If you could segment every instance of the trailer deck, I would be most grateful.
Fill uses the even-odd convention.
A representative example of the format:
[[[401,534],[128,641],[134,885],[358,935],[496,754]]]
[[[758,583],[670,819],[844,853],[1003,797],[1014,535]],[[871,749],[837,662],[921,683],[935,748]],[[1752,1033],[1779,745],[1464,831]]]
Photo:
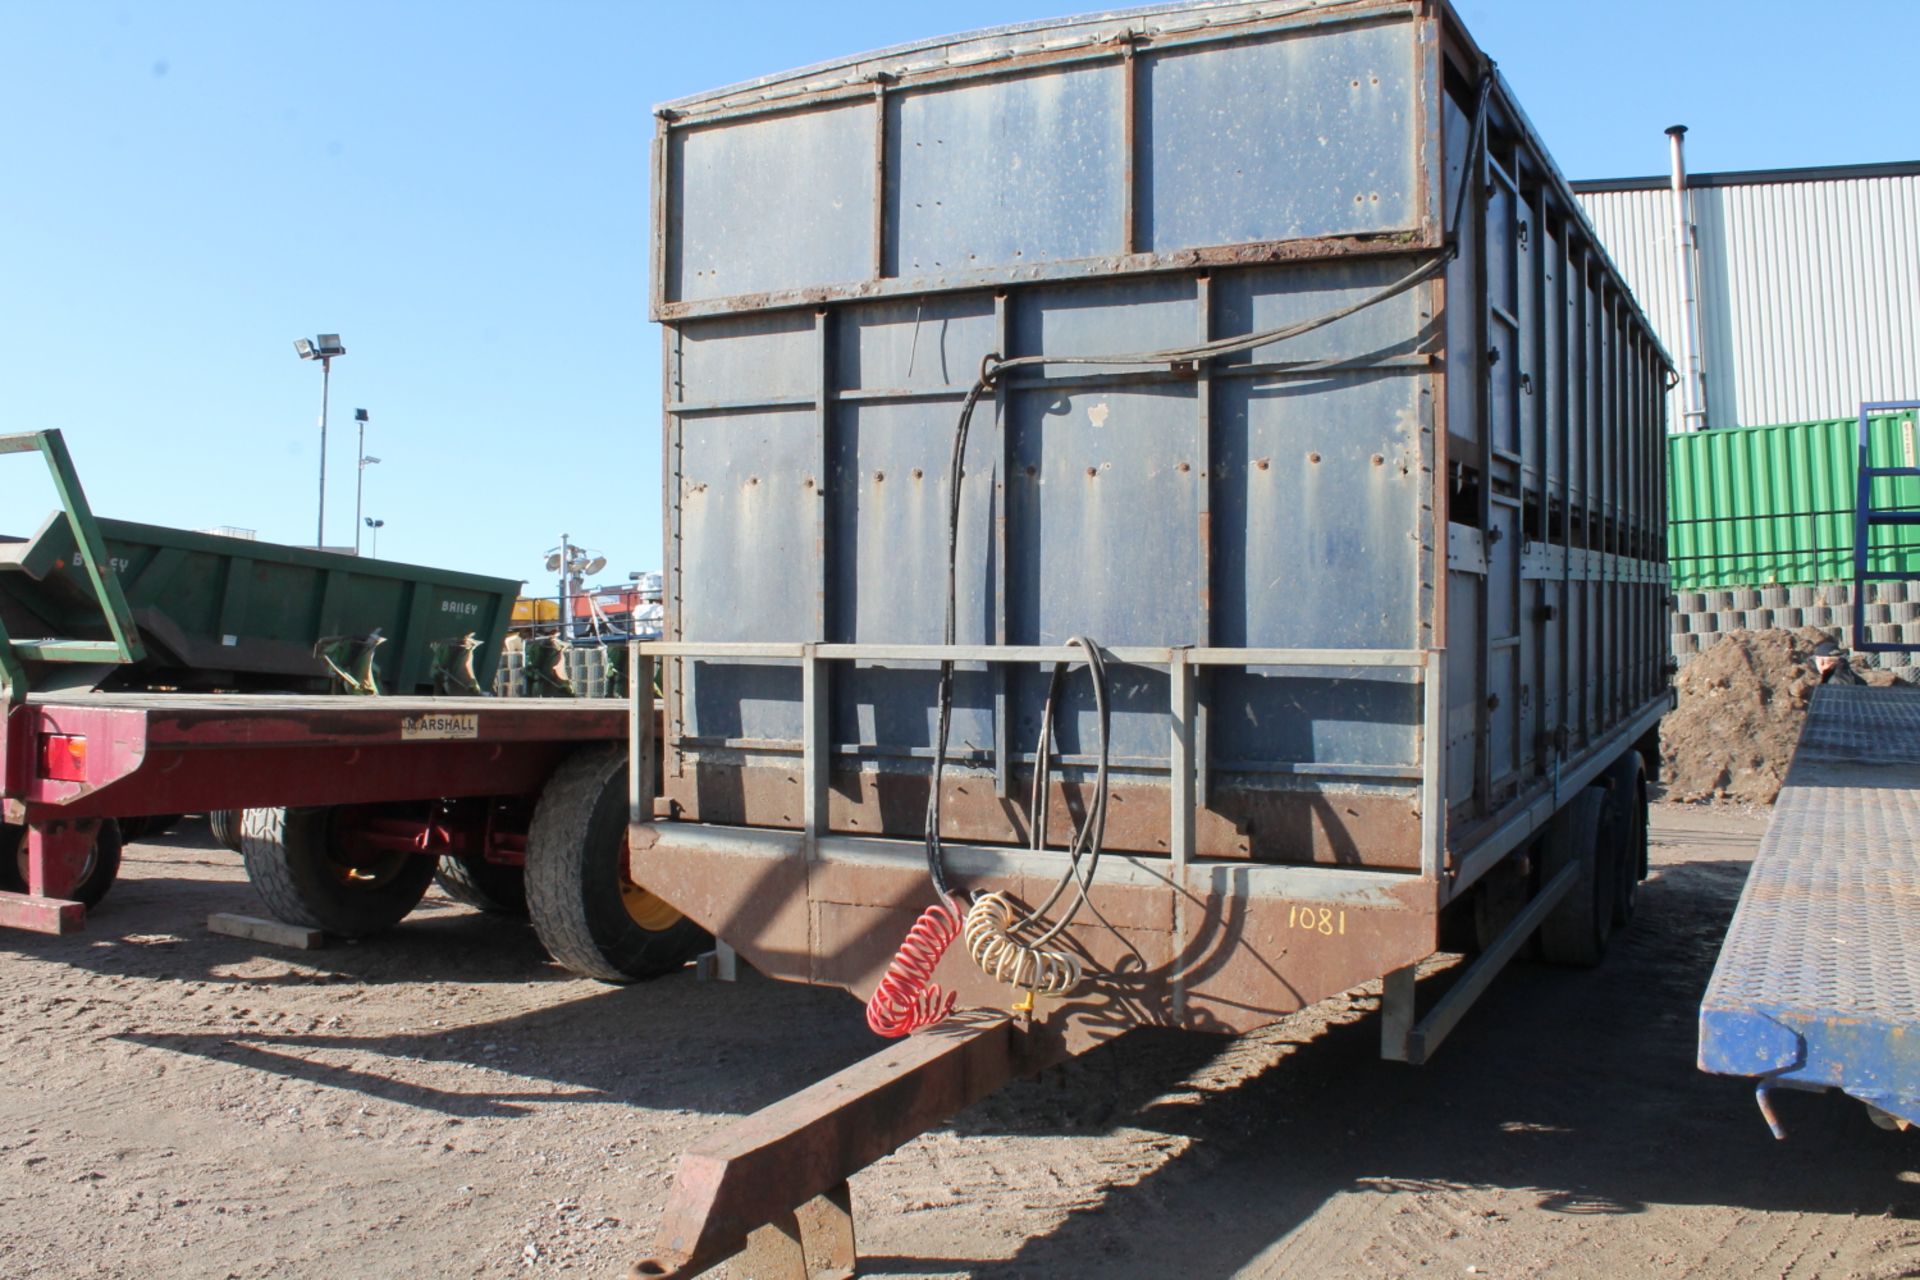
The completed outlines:
[[[1920,938],[1920,690],[1828,686],[1817,689],[1798,749],[1747,881],[1700,1011],[1699,1067],[1707,1072],[1757,1078],[1756,1097],[1776,1136],[1784,1136],[1767,1098],[1772,1088],[1838,1089],[1905,1123],[1920,1120]]]
[[[182,812],[278,806],[369,805],[427,799],[536,794],[563,756],[593,742],[616,743],[628,737],[632,704],[618,699],[359,698],[324,695],[224,695],[169,693],[32,693],[10,715],[0,749],[7,821],[26,826],[30,893],[0,893],[0,926],[64,933],[81,927],[85,911],[64,897],[99,821],[126,812]]]

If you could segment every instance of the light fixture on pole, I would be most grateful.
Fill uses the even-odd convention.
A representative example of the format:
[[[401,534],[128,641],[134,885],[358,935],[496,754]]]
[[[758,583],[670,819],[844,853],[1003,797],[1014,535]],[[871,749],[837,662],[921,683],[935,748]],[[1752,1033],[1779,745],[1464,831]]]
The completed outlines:
[[[360,554],[360,530],[363,523],[362,508],[365,470],[367,466],[379,464],[382,459],[365,454],[365,431],[370,416],[365,408],[355,408],[354,416],[358,429],[355,524],[355,555]]]
[[[317,519],[316,548],[325,546],[324,532],[328,411],[328,398],[330,387],[330,366],[332,358],[346,354],[338,334],[323,334],[311,340],[305,338],[295,339],[294,346],[301,359],[319,360],[323,370],[323,396],[319,422],[321,434],[319,476],[319,507]]]
[[[558,604],[562,631],[570,631],[572,622],[571,599],[573,594],[583,589],[585,577],[598,573],[606,567],[607,559],[597,553],[570,543],[568,535],[563,533],[560,547],[549,549],[545,564],[547,570],[559,575]]]
[[[366,527],[372,530],[371,539],[370,558],[377,558],[377,547],[378,531],[384,527],[385,520],[371,517],[363,517],[363,522]]]

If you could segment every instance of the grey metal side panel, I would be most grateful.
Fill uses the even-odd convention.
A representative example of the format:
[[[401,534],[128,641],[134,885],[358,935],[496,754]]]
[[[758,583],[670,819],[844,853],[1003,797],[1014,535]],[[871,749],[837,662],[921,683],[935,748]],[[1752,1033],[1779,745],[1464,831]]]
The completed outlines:
[[[1419,511],[1429,483],[1420,466],[1431,381],[1419,364],[1308,376],[1261,372],[1239,358],[1215,372],[1205,398],[1196,380],[1050,366],[1060,377],[1013,383],[977,414],[962,481],[958,640],[1056,645],[1083,633],[1106,644],[1408,649],[1419,641]],[[813,315],[720,318],[683,324],[683,473],[679,479],[683,638],[700,642],[808,637],[823,574],[827,639],[850,642],[936,643],[943,613],[947,465],[960,391],[1000,333],[991,296],[949,295],[911,306],[879,301],[830,311],[826,345],[833,384],[823,491],[808,490],[821,440],[806,380],[819,374]],[[1148,348],[1282,324],[1363,296],[1405,270],[1401,263],[1351,261],[1223,274],[1205,305],[1197,277],[1037,286],[1008,295],[1005,324],[1011,350],[1062,353]],[[1373,669],[1214,672],[1222,769],[1305,763],[1416,766],[1420,699],[1409,675]],[[688,737],[793,742],[800,730],[797,679],[754,664],[699,662],[689,677]],[[924,755],[931,745],[931,669],[849,667],[835,683],[834,734],[889,756]],[[1406,359],[1438,325],[1411,292],[1304,337],[1284,350],[1289,359]],[[997,730],[1024,751],[1037,731],[1047,676],[1032,669],[1011,676],[1006,726],[995,724],[992,680],[962,672],[953,736],[963,754],[992,747]],[[1131,670],[1115,682],[1114,755],[1158,768],[1167,754],[1165,674]],[[1071,683],[1060,719],[1061,749],[1071,756],[1093,750],[1095,719],[1082,681]],[[814,504],[825,502],[824,549],[813,533]]]
[[[672,299],[709,299],[864,278],[871,272],[870,229],[875,174],[872,156],[875,105],[865,102],[763,118],[751,128],[688,128],[669,134],[666,272]]]
[[[1419,225],[1421,211],[1415,134],[1417,69],[1411,23],[1396,21],[1385,25],[1287,35],[1223,47],[1200,47],[1142,59],[1142,98],[1145,108],[1143,243],[1157,250],[1300,237],[1387,231]]]
[[[709,121],[695,116],[667,131],[660,303],[751,306],[764,294],[849,296],[875,283],[952,288],[989,273],[1004,279],[1057,263],[1099,264],[1117,257],[1319,237],[1421,234],[1431,212],[1421,179],[1423,54],[1411,8],[1277,27],[1250,22],[1241,38],[1190,36],[1134,55],[1119,45],[1070,58],[858,93],[843,85],[815,100]]]
[[[1124,235],[1126,148],[1124,67],[1111,63],[891,96],[888,101],[885,274],[910,277],[988,264],[1059,261],[1121,251]]]
[[[812,413],[765,411],[689,419],[684,425],[684,471],[678,479],[683,547],[681,624],[686,635],[721,641],[788,640],[813,633],[816,613],[819,548],[813,525],[818,497],[808,480],[816,477],[817,433]],[[792,741],[801,731],[799,671],[772,665],[697,663],[689,682],[690,734],[708,737]]]

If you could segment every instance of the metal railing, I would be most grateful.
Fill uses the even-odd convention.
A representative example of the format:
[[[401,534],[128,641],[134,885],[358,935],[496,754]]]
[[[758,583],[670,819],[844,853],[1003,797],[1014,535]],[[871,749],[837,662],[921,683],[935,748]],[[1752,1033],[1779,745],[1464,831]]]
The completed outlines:
[[[1920,527],[1920,511],[1904,507],[1873,507],[1872,488],[1875,478],[1920,477],[1920,466],[1880,467],[1870,466],[1869,414],[1920,409],[1920,401],[1864,402],[1859,411],[1857,445],[1856,494],[1853,516],[1853,650],[1881,653],[1909,648],[1905,644],[1868,642],[1866,620],[1866,584],[1871,581],[1909,580],[1919,576],[1911,572],[1874,571],[1869,566],[1872,530],[1876,527]]]
[[[1200,792],[1196,747],[1197,675],[1209,667],[1351,668],[1400,669],[1414,672],[1423,689],[1423,726],[1419,766],[1420,878],[1437,881],[1444,871],[1444,651],[1419,649],[1340,649],[1120,646],[1100,649],[1108,664],[1165,669],[1169,682],[1168,851],[1173,866],[1250,867],[1245,861],[1202,861],[1194,856]],[[1083,661],[1085,653],[1072,646],[646,641],[631,645],[635,689],[650,689],[656,659],[775,660],[799,662],[802,674],[802,843],[810,859],[818,856],[827,827],[829,772],[834,755],[828,721],[832,672],[836,663],[871,661],[1042,664]],[[653,715],[641,715],[635,698],[631,760],[634,822],[651,821],[655,751]],[[1259,867],[1261,873],[1322,883],[1329,874],[1349,884],[1360,878],[1402,884],[1410,878],[1404,872],[1288,865]]]
[[[96,597],[110,640],[47,639],[14,639],[0,626],[0,676],[4,676],[7,702],[17,703],[27,694],[23,658],[45,662],[126,664],[140,660],[145,654],[118,578],[108,561],[105,543],[59,430],[0,435],[0,454],[38,452],[47,465],[75,542],[75,551]]]

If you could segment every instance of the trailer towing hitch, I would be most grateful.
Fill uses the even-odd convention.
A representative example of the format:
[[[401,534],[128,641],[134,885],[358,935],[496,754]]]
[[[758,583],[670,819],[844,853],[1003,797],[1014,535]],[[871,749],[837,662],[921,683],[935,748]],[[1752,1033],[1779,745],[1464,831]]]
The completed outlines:
[[[628,1280],[687,1280],[738,1254],[756,1280],[810,1280],[855,1274],[856,1252],[848,1177],[1018,1076],[1035,1072],[1055,1059],[1028,1030],[1003,1014],[971,1010],[904,1039],[793,1095],[741,1119],[683,1154],[671,1196],[656,1232],[656,1255],[633,1264]]]

